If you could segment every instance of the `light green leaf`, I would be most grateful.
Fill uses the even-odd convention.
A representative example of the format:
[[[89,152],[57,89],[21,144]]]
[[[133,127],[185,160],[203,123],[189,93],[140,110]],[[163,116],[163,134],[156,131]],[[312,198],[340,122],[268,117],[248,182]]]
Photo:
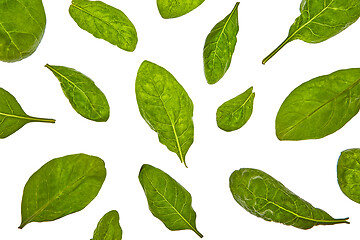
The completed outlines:
[[[336,35],[348,27],[360,17],[360,0],[302,0],[300,7],[301,14],[295,21],[291,27],[287,38],[271,53],[261,62],[264,64],[289,42],[298,39],[310,43],[320,43]]]
[[[278,112],[276,119],[276,134],[279,140],[294,140],[317,139],[322,138],[335,132],[340,129],[357,114],[360,108],[360,69],[349,69],[338,71],[328,75],[318,77],[304,83],[291,92],[282,104]]]
[[[157,5],[161,16],[166,19],[179,17],[186,14],[190,12],[202,4],[205,0],[157,0]]]
[[[141,65],[138,71],[135,85],[136,97],[141,116],[142,116],[152,129],[158,133],[159,141],[166,146],[171,151],[176,153],[182,162],[186,167],[185,158],[186,154],[193,142],[194,136],[194,127],[192,119],[193,113],[193,104],[190,98],[184,89],[177,81],[172,74],[165,69],[155,64],[145,60]]]
[[[122,230],[119,223],[119,215],[117,211],[116,210],[112,210],[104,215],[100,220],[94,232],[94,235],[92,240],[121,240],[122,238]]]
[[[41,0],[0,0],[0,61],[13,62],[19,61],[29,56],[34,53],[41,41],[44,33],[46,22],[46,17],[43,5]]]
[[[348,218],[342,219],[335,219],[321,209],[313,207],[311,204],[302,199],[286,188],[283,184],[264,172],[256,169],[244,168],[233,172],[230,177],[230,189],[234,198],[239,205],[252,214],[267,221],[272,221],[296,227],[302,229],[308,229],[318,225],[330,225],[342,223],[347,223]]]
[[[69,10],[71,16],[80,28],[90,33],[97,38],[103,39],[108,42],[124,50],[131,52],[135,50],[138,41],[136,29],[132,23],[124,13],[118,9],[115,8],[100,1],[78,0],[73,0]]]
[[[57,66],[51,65],[46,64],[46,68],[50,69],[60,82],[61,87],[65,95],[68,99],[75,111],[85,118],[95,121],[100,122],[104,122],[108,120],[110,112],[109,104],[105,96],[99,88],[95,84],[92,80],[83,74],[79,72],[74,69],[61,66]]]
[[[255,94],[252,90],[254,89],[251,87],[245,91],[245,92],[230,100],[222,104],[218,109],[216,115],[217,124],[219,128],[223,130],[228,132],[236,130],[241,128],[248,121],[252,114],[253,109],[253,105]]]
[[[232,56],[234,52],[237,39],[236,37],[239,30],[238,15],[238,10],[239,2],[237,2],[234,8],[230,14],[226,16],[223,20],[216,24],[215,26],[208,35],[206,39],[205,44],[203,51],[204,70],[207,81],[209,84],[213,84],[219,81],[223,77],[230,66]]]
[[[19,227],[21,229],[30,222],[37,222],[52,221],[73,213],[77,212],[85,208],[97,195],[106,177],[106,171],[104,163],[100,158],[83,154],[75,154],[54,159],[45,164],[30,177],[24,188],[21,209],[22,221]]]
[[[141,169],[139,175],[139,180],[145,193],[149,206],[149,208],[153,215],[164,223],[167,228],[171,230],[183,230],[188,229],[194,231],[201,239],[203,236],[196,228],[196,214],[191,205],[192,203],[192,199],[190,193],[176,181],[163,171],[150,165],[144,164]]]

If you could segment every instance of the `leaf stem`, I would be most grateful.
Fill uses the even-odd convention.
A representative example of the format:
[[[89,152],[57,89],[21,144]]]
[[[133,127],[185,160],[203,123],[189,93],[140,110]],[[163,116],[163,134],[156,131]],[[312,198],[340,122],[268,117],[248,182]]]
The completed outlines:
[[[278,52],[289,42],[291,37],[292,37],[292,35],[288,37],[287,37],[281,44],[266,57],[262,60],[262,64],[267,64],[265,63],[269,60]]]
[[[55,119],[41,118],[34,117],[30,117],[31,119],[31,121],[40,122],[51,123],[55,123],[56,120]]]

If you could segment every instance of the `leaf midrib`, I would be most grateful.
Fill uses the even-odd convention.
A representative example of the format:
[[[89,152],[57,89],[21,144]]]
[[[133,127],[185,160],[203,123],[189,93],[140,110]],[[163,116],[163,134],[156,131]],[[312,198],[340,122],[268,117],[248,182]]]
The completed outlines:
[[[252,92],[250,94],[244,102],[244,103],[241,104],[236,110],[232,112],[232,116],[238,111],[242,108],[249,102],[251,98],[251,97],[256,93]]]

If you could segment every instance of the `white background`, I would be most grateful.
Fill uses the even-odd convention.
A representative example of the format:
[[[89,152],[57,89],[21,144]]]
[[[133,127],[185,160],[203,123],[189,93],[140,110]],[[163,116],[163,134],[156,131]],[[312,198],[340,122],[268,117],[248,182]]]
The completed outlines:
[[[45,35],[37,51],[27,59],[16,63],[0,63],[1,76],[0,86],[13,94],[26,112],[31,116],[55,118],[56,124],[30,123],[8,138],[1,140],[1,179],[0,222],[2,238],[20,240],[83,240],[90,239],[99,219],[107,212],[114,209],[120,213],[120,224],[123,229],[123,239],[146,239],[169,240],[200,239],[190,230],[171,232],[149,212],[145,196],[137,178],[142,164],[146,163],[162,169],[184,186],[192,195],[198,230],[209,240],[253,238],[304,239],[347,238],[357,235],[360,224],[360,206],[347,198],[337,185],[336,166],[338,157],[344,149],[359,147],[360,120],[358,115],[337,132],[323,139],[294,142],[281,142],[276,138],[274,124],[277,112],[283,100],[296,87],[307,80],[342,69],[359,67],[359,44],[360,22],[355,23],[340,34],[325,42],[318,44],[309,44],[298,40],[290,43],[264,66],[260,61],[286,38],[290,26],[299,14],[300,1],[276,0],[245,0],[240,3],[238,41],[230,68],[224,77],[215,85],[208,85],[203,72],[202,51],[206,36],[217,22],[223,19],[234,7],[236,1],[206,0],[199,8],[184,16],[171,20],[162,19],[158,12],[155,0],[104,0],[109,4],[123,11],[135,25],[139,40],[136,50],[130,54],[80,29],[68,14],[69,1],[57,1],[43,0],[48,20]],[[17,229],[21,219],[21,202],[23,187],[30,176],[44,164],[54,158],[76,153],[85,153],[101,157],[106,162],[107,178],[97,197],[82,211],[51,222],[31,223],[21,230]],[[195,140],[186,157],[188,169],[183,166],[177,156],[157,141],[157,136],[140,116],[135,97],[134,85],[138,68],[143,60],[149,60],[165,68],[173,74],[186,90],[194,103]],[[350,217],[350,225],[319,226],[306,231],[276,223],[267,222],[248,213],[234,201],[228,186],[228,178],[233,171],[244,167],[258,168],[270,174],[302,198],[336,218]],[[107,97],[111,110],[110,119],[105,123],[96,123],[83,118],[74,111],[63,94],[58,81],[49,70],[44,67],[46,63],[74,68],[92,78]],[[218,106],[246,90],[254,85],[255,98],[253,115],[244,127],[230,134],[217,128],[215,114]]]

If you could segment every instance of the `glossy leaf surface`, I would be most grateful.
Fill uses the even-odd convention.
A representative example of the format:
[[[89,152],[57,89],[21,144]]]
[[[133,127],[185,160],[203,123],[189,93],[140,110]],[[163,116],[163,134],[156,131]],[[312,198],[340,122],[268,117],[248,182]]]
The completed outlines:
[[[188,229],[193,231],[200,237],[204,237],[196,228],[196,214],[191,205],[192,203],[192,199],[190,193],[175,180],[163,171],[150,165],[144,164],[141,169],[139,175],[139,180],[144,190],[149,206],[149,208],[153,215],[164,223],[167,228],[171,230],[181,230]]]
[[[45,30],[46,18],[44,8],[41,0],[0,0],[0,61],[11,62],[19,61],[29,56],[34,53],[41,41]]]
[[[152,129],[158,133],[159,141],[166,146],[171,151],[176,153],[182,162],[186,165],[185,160],[185,156],[190,147],[193,142],[194,136],[194,127],[192,118],[193,114],[193,104],[190,98],[184,89],[177,81],[172,74],[165,69],[155,64],[148,61],[144,61],[139,68],[135,85],[136,97],[139,109],[142,116]]]
[[[119,223],[119,215],[117,211],[116,210],[112,210],[104,215],[100,220],[94,232],[94,235],[92,240],[121,240],[122,238],[122,230]]]
[[[223,20],[216,24],[208,35],[206,39],[205,44],[203,51],[204,70],[206,79],[209,84],[213,84],[219,81],[223,77],[230,66],[232,56],[234,52],[237,39],[236,37],[239,30],[238,15],[238,10],[239,2],[237,2],[234,8],[230,14],[226,16]]]
[[[252,114],[253,109],[253,105],[255,94],[252,90],[253,90],[253,86],[243,93],[232,99],[226,102],[219,107],[216,114],[216,119],[218,127],[223,130],[228,132],[236,130],[241,128],[248,121]]]
[[[71,68],[61,66],[47,65],[46,66],[57,78],[60,82],[61,87],[65,95],[68,99],[75,111],[85,118],[95,121],[100,122],[104,122],[108,120],[110,112],[109,104],[105,96],[102,91],[98,88],[92,80],[83,74]]]
[[[255,169],[244,168],[233,172],[230,178],[230,189],[236,202],[253,215],[260,217],[267,221],[272,221],[296,227],[302,229],[308,229],[318,225],[330,225],[342,223],[350,223],[345,219],[335,219],[321,209],[313,207],[313,206],[293,193],[281,183],[269,175],[262,171]]]
[[[69,10],[71,16],[80,28],[90,33],[97,38],[103,39],[112,44],[117,46],[122,49],[131,52],[135,50],[138,41],[136,29],[132,23],[124,13],[118,9],[115,8],[100,1],[78,0],[73,0]]]
[[[345,29],[357,20],[360,16],[360,0],[302,0],[300,7],[300,16],[298,17],[290,28],[287,38],[270,54],[263,61],[263,65],[283,47],[290,42],[297,39],[310,43],[320,43],[336,35]]]
[[[335,132],[341,128],[358,113],[360,106],[360,69],[348,69],[338,71],[328,75],[318,77],[304,83],[291,92],[282,104],[278,112],[276,119],[276,133],[279,140],[292,140],[319,139]]]
[[[190,12],[196,8],[204,2],[206,0],[157,0],[157,5],[161,16],[166,19],[179,17],[186,14]]]
[[[84,154],[75,154],[53,159],[44,165],[31,176],[25,185],[23,195],[21,207],[22,223],[21,221],[20,229],[29,223],[36,222],[52,221],[81,210],[87,206],[97,195],[106,177],[106,171],[104,162],[100,158]]]

